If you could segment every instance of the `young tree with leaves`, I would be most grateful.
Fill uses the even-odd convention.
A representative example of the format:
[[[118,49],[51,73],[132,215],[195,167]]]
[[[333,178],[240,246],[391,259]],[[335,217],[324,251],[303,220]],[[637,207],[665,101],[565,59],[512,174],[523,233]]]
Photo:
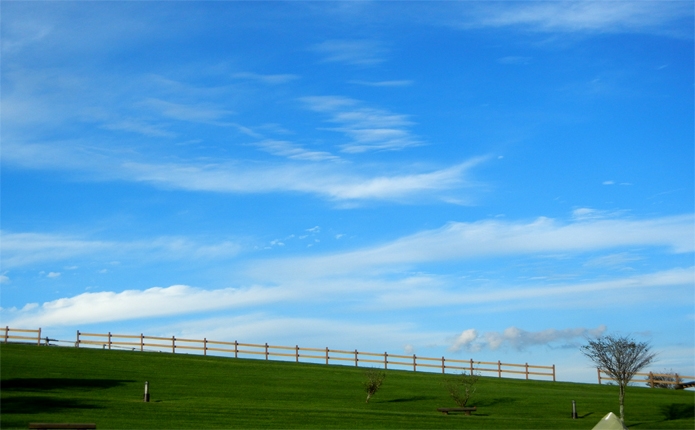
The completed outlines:
[[[624,424],[624,404],[625,388],[636,373],[651,363],[657,354],[651,352],[649,344],[642,342],[635,342],[632,338],[609,336],[600,337],[595,340],[589,340],[587,345],[581,347],[582,353],[593,361],[599,369],[605,371],[611,378],[615,380],[619,388],[620,419]]]
[[[368,403],[370,399],[379,389],[383,383],[386,375],[385,372],[374,369],[368,369],[365,373],[366,380],[362,383],[367,393],[366,403]]]
[[[459,407],[464,408],[475,392],[479,376],[473,373],[466,373],[465,370],[462,374],[454,376],[448,377],[444,380],[444,385],[449,394]]]

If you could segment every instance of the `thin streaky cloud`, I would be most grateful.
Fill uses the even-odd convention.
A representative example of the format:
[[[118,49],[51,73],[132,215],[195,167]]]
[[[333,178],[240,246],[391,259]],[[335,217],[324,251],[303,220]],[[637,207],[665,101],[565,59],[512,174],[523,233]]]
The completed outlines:
[[[490,27],[521,26],[530,30],[545,32],[592,32],[596,33],[653,32],[669,34],[668,24],[675,20],[692,18],[692,8],[688,2],[640,1],[580,1],[544,2],[508,2],[488,4],[474,9],[474,13],[464,25]]]
[[[99,148],[87,147],[75,142],[69,142],[65,145],[29,144],[3,144],[3,162],[34,169],[43,169],[80,171],[100,180],[118,180],[147,183],[159,187],[195,191],[248,194],[256,193],[299,192],[313,195],[332,201],[380,200],[398,202],[417,201],[422,198],[433,199],[449,198],[445,193],[454,192],[462,198],[470,194],[472,186],[467,177],[471,169],[485,161],[487,157],[475,157],[467,161],[452,166],[426,171],[414,169],[407,173],[401,168],[399,173],[374,175],[361,173],[358,168],[346,164],[337,169],[335,164],[328,165],[300,163],[246,163],[234,160],[220,161],[213,163],[190,162],[170,163],[135,161],[117,152],[107,152]],[[330,159],[329,154],[316,153],[312,157]],[[300,150],[297,154],[310,155]]]
[[[356,66],[371,66],[381,63],[385,61],[384,57],[386,50],[383,45],[375,41],[369,40],[328,40],[310,47],[315,52],[321,56],[323,62],[333,62],[346,64]]]
[[[414,85],[414,81],[410,80],[397,80],[375,81],[352,80],[347,82],[352,84],[365,86],[376,87],[402,87]]]
[[[678,253],[694,252],[694,218],[691,214],[641,220],[623,219],[593,219],[568,223],[543,217],[531,222],[506,222],[491,220],[470,223],[460,222],[451,222],[439,229],[425,231],[382,245],[355,251],[306,259],[302,258],[264,262],[252,269],[252,274],[271,273],[280,278],[301,267],[305,276],[319,278],[324,276],[360,272],[388,271],[392,268],[429,262],[473,259],[559,252],[576,254],[595,250],[610,249],[631,246],[644,246],[659,247]]]
[[[165,117],[177,120],[195,122],[201,122],[208,123],[217,121],[224,117],[234,114],[233,111],[198,104],[196,105],[179,103],[153,98],[148,98],[137,104],[139,106],[145,107],[150,109]]]
[[[232,241],[201,242],[184,237],[169,236],[165,237],[153,237],[146,240],[120,241],[98,240],[76,235],[67,234],[1,231],[2,251],[1,262],[3,268],[9,269],[33,265],[38,263],[64,261],[79,258],[123,259],[160,260],[180,259],[184,260],[197,259],[202,260],[218,258],[232,258],[241,251],[241,245]]]
[[[325,129],[342,133],[352,141],[341,146],[343,152],[352,154],[373,151],[396,151],[411,147],[423,145],[422,141],[412,135],[409,128],[414,124],[407,115],[393,113],[386,110],[365,106],[363,106],[358,100],[337,96],[313,96],[300,99],[309,109],[318,112],[328,114],[327,122],[337,124],[337,127],[331,127]]]
[[[287,141],[273,140],[265,140],[254,145],[258,147],[258,148],[270,154],[295,160],[318,161],[335,161],[341,158],[328,152],[324,151],[310,151],[300,146]]]
[[[300,79],[299,75],[289,74],[261,74],[249,72],[240,72],[232,74],[232,77],[238,79],[246,79],[272,85],[284,84]]]
[[[368,310],[420,309],[428,307],[435,308],[451,306],[480,310],[482,305],[497,306],[504,311],[511,309],[547,309],[558,308],[567,309],[596,308],[610,305],[610,301],[626,294],[633,300],[645,303],[653,302],[654,298],[644,292],[650,290],[658,294],[670,288],[679,288],[690,289],[695,287],[695,267],[671,269],[657,272],[618,278],[606,281],[593,281],[570,283],[557,283],[543,286],[535,285],[523,287],[512,287],[505,285],[478,287],[474,285],[462,286],[458,285],[424,284],[419,288],[402,288],[398,290],[384,290],[365,307]],[[599,294],[604,300],[598,304],[594,298]],[[486,307],[485,312],[495,311]]]

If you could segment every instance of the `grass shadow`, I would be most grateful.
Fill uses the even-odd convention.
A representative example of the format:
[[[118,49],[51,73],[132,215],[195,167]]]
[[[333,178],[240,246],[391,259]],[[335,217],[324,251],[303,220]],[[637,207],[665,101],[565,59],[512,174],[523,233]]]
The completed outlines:
[[[501,397],[499,398],[491,399],[471,402],[472,405],[479,406],[486,406],[505,405],[517,402],[519,400],[511,397]]]
[[[98,379],[55,378],[17,378],[4,380],[0,381],[0,389],[5,392],[10,391],[29,391],[33,392],[66,389],[102,389],[113,388],[129,382],[136,382],[132,380]]]
[[[70,409],[101,409],[102,407],[91,404],[78,400],[72,399],[58,398],[43,396],[17,396],[13,397],[4,397],[0,406],[0,414],[4,416],[7,414],[20,414],[55,413]]]
[[[686,419],[695,417],[695,405],[691,404],[679,403],[673,403],[669,405],[665,405],[660,408],[661,412],[664,416],[666,421],[671,420]]]
[[[436,397],[434,396],[413,396],[411,397],[405,398],[391,399],[393,400],[384,401],[384,403],[394,403],[409,402],[425,400],[429,400],[436,399]]]

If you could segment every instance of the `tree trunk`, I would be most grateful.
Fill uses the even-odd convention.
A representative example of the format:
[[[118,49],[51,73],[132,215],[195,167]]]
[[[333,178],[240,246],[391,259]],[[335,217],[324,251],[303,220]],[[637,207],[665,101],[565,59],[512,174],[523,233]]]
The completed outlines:
[[[624,400],[625,388],[623,384],[620,384],[619,389],[619,399],[620,415],[620,419],[623,424],[624,424]]]

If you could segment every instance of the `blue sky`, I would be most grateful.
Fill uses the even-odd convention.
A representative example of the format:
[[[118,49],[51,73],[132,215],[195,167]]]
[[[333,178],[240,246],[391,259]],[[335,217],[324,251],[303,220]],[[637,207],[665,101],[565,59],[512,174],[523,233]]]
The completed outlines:
[[[605,334],[629,335],[651,343],[660,356],[653,369],[695,373],[693,81],[693,3],[689,1],[635,2],[2,2],[2,235],[1,250],[2,326],[42,329],[53,338],[74,339],[74,330],[157,335],[411,354],[425,356],[557,365],[559,380],[594,381],[596,372],[577,349],[589,337]]]

